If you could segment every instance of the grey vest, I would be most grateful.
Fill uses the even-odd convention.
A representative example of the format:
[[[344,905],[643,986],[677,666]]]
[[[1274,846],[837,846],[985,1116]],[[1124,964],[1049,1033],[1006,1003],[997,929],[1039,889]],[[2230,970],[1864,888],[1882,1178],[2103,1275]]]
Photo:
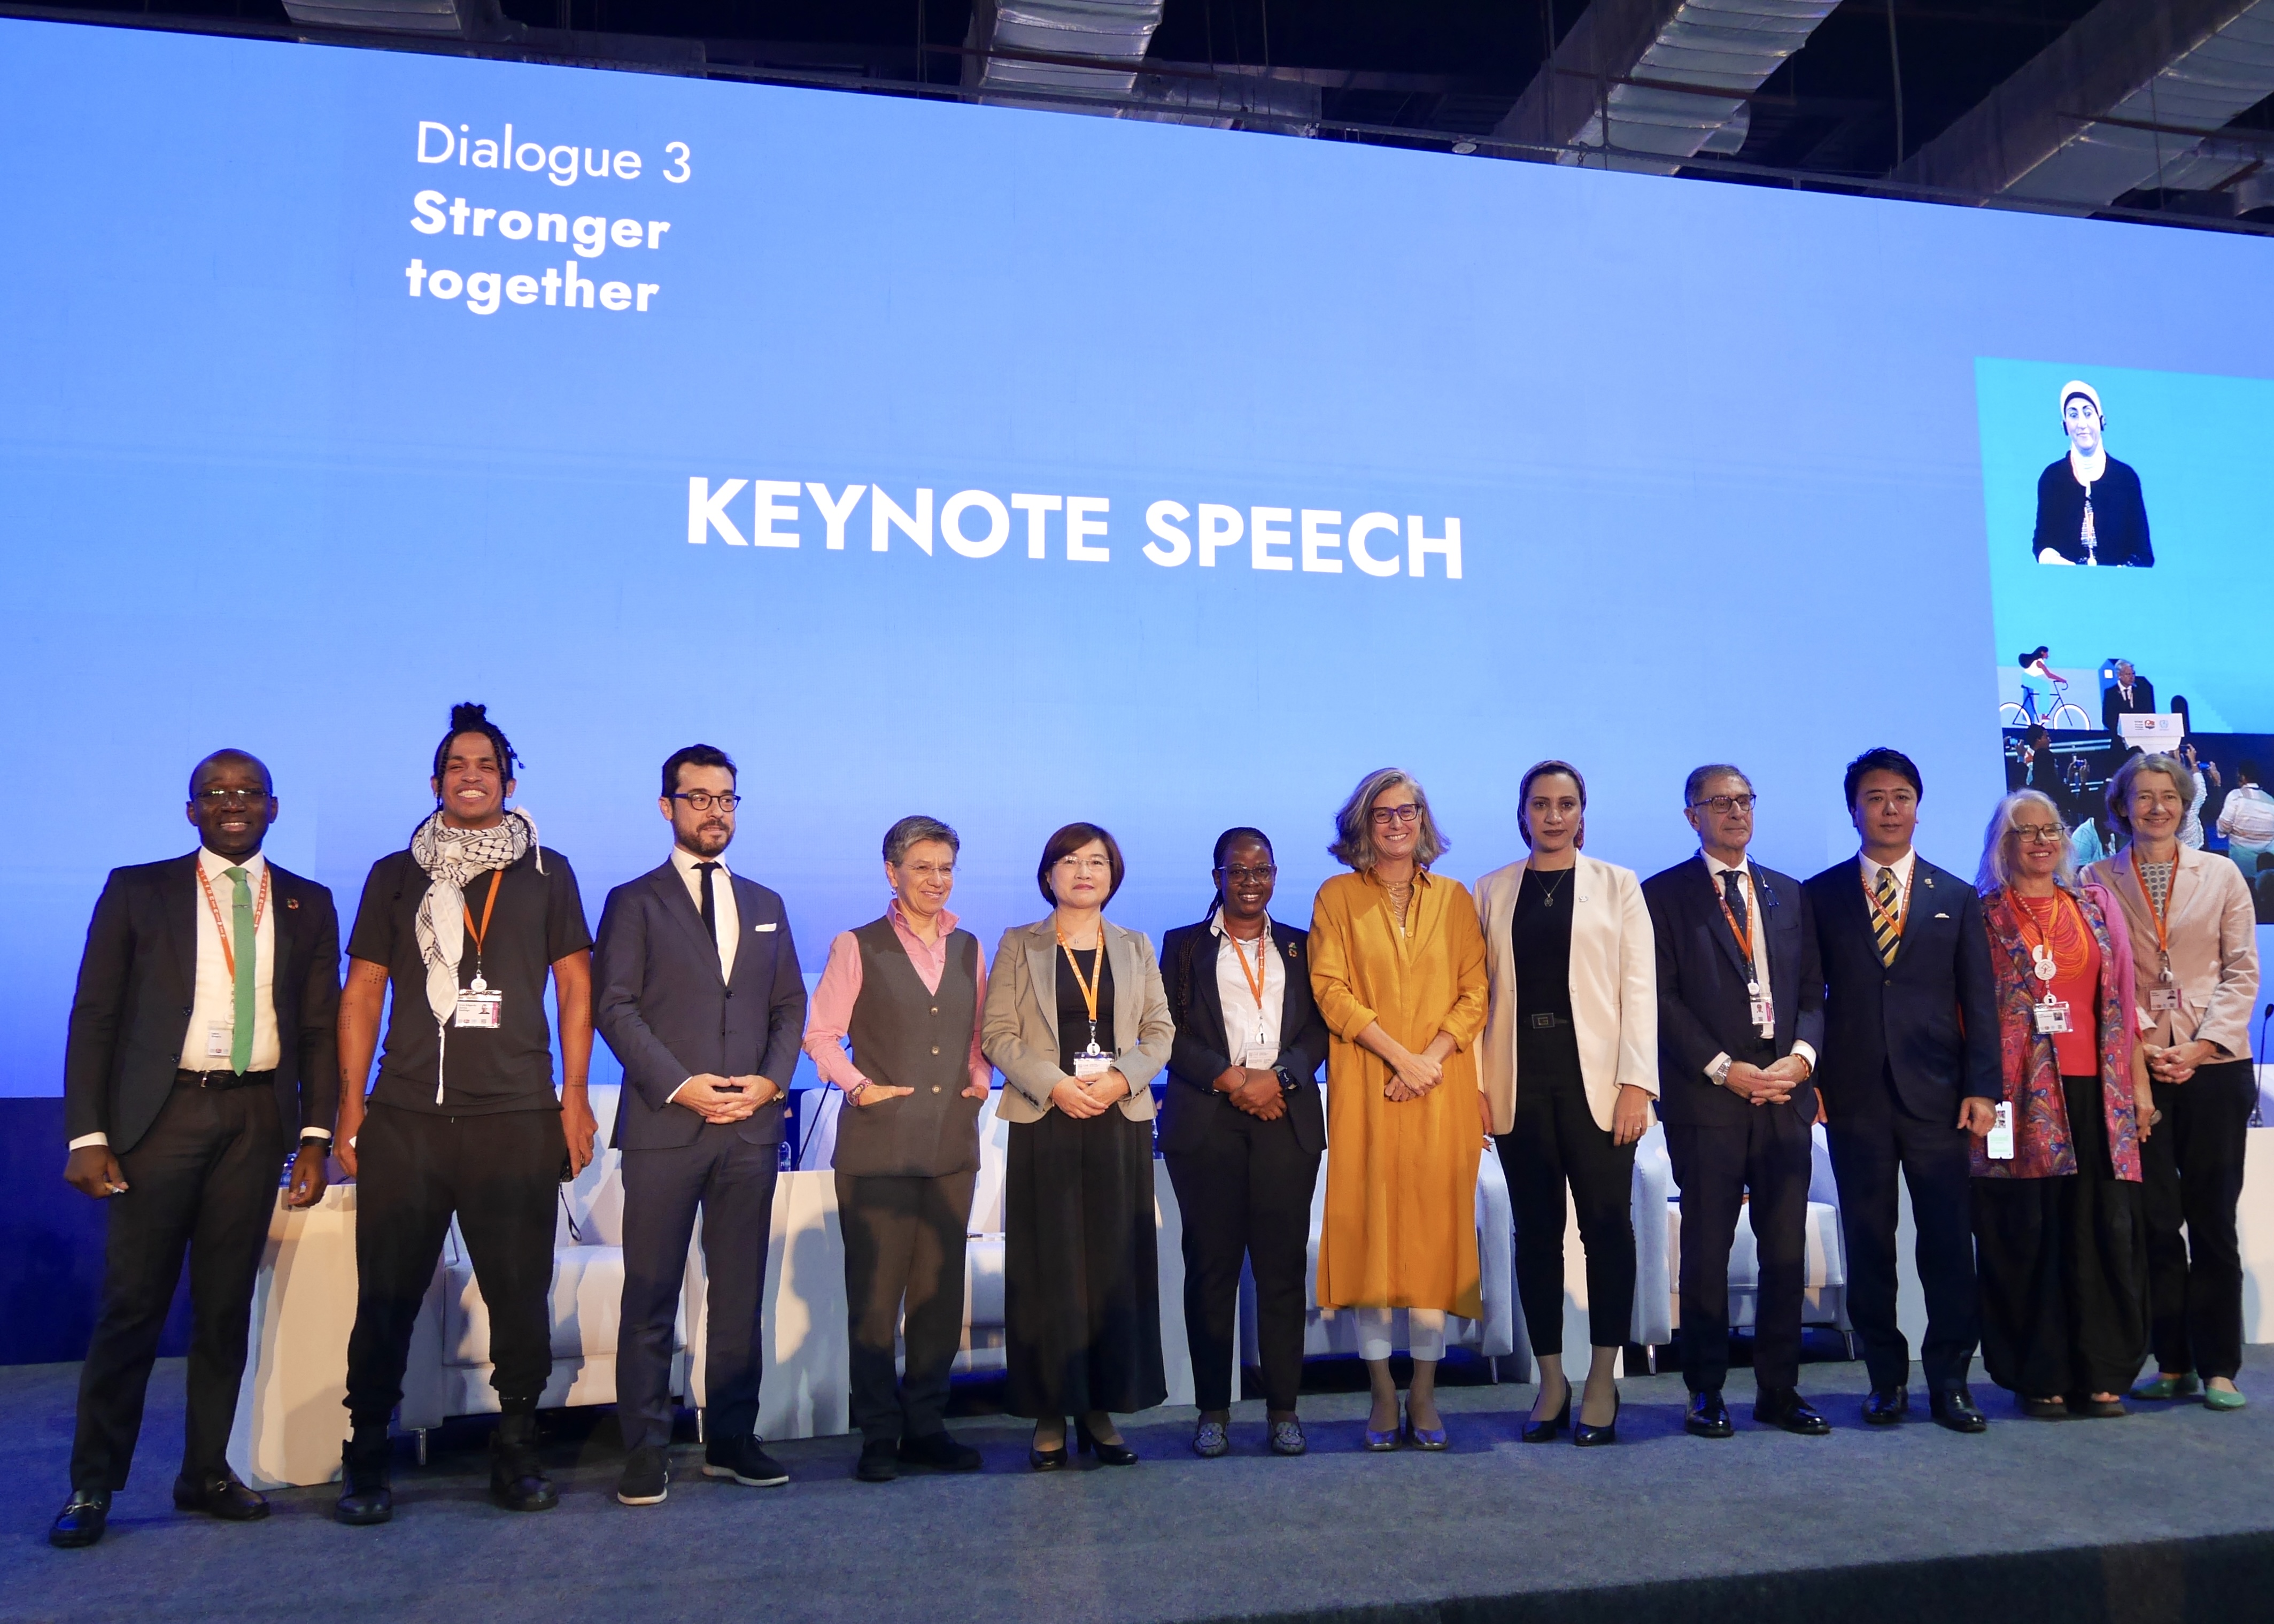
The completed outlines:
[[[839,1114],[834,1169],[857,1177],[935,1177],[976,1170],[980,1160],[976,1121],[983,1102],[963,1095],[970,1079],[968,1060],[977,1008],[978,943],[968,931],[953,930],[947,942],[946,963],[937,993],[928,992],[888,916],[851,932],[862,955],[862,984],[847,1024],[855,1064],[872,1083],[914,1089],[914,1093],[860,1109],[848,1104]]]

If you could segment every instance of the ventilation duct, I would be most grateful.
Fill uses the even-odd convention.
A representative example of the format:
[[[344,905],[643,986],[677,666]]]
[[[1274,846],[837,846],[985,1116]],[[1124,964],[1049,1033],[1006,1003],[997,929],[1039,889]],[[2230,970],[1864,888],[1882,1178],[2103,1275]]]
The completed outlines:
[[[1777,67],[1804,44],[1837,0],[1595,0],[1571,27],[1495,133],[1501,139],[1557,152],[1558,162],[1670,175],[1701,151],[1731,154],[1743,145],[1750,123],[1748,99]]]
[[[2248,132],[2204,138],[2274,92],[2274,0],[2105,0],[1894,172],[1897,180],[1983,197],[2098,207],[2141,187],[2206,191],[2229,185],[2272,154]]]
[[[968,35],[964,84],[990,93],[979,99],[997,104],[1057,107],[1068,96],[1123,102],[1133,96],[1138,71],[1163,17],[1164,0],[975,0]],[[1020,96],[1021,92],[1041,93],[1041,101]]]
[[[508,26],[493,0],[284,0],[284,8],[291,21],[311,26],[364,31],[422,34],[486,40],[503,37]]]

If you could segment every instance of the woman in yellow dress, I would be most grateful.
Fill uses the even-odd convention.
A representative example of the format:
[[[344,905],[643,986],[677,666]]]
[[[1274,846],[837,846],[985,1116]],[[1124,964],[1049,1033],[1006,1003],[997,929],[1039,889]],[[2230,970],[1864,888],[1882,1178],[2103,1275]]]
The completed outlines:
[[[1313,990],[1329,1027],[1328,1196],[1319,1249],[1317,1299],[1321,1309],[1355,1310],[1373,1391],[1367,1448],[1393,1450],[1403,1438],[1425,1450],[1445,1448],[1445,1432],[1433,1395],[1448,1313],[1480,1318],[1480,1266],[1474,1221],[1475,1184],[1487,1124],[1472,1050],[1488,1009],[1486,945],[1468,889],[1428,870],[1447,847],[1419,785],[1399,769],[1368,773],[1337,815],[1338,838],[1329,852],[1353,871],[1328,880],[1316,897],[1310,944]],[[1412,1375],[1403,1427],[1389,1367],[1393,1309],[1407,1309]]]

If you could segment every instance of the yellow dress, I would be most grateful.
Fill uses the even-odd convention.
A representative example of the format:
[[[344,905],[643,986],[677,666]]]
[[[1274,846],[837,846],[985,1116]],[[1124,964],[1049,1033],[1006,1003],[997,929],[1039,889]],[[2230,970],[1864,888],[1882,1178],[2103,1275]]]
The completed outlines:
[[[1482,1316],[1473,1202],[1483,1138],[1474,1049],[1488,1010],[1486,947],[1472,898],[1465,885],[1443,876],[1419,874],[1402,934],[1384,887],[1367,873],[1350,873],[1329,879],[1316,896],[1309,940],[1313,992],[1329,1027],[1328,1184],[1318,1264],[1317,1299],[1321,1307],[1438,1308],[1471,1320]],[[1393,1103],[1382,1097],[1391,1068],[1354,1040],[1373,1021],[1417,1054],[1442,1030],[1459,1046],[1445,1061],[1441,1083],[1419,1100]]]

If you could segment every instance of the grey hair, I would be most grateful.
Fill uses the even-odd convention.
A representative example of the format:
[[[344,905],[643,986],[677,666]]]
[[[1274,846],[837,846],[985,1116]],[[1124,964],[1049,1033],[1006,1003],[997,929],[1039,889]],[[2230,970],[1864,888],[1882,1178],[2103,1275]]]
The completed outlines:
[[[2135,836],[2128,817],[2134,782],[2142,772],[2157,772],[2166,776],[2185,805],[2191,805],[2195,789],[2194,775],[2182,761],[2170,752],[2134,756],[2124,762],[2108,781],[2105,792],[2106,805],[2112,824],[2127,845]]]
[[[1977,889],[1985,895],[2008,885],[2013,876],[2008,837],[2014,832],[2016,816],[2026,807],[2039,808],[2064,831],[2056,879],[2064,889],[2074,891],[2080,883],[2073,848],[2067,838],[2067,827],[2055,802],[2042,790],[2024,787],[2004,797],[1997,805],[1985,831],[1984,847],[1977,880]]]
[[[1382,768],[1367,774],[1336,816],[1337,838],[1328,849],[1329,854],[1352,869],[1362,872],[1372,868],[1377,860],[1371,836],[1371,814],[1374,801],[1385,791],[1403,786],[1411,788],[1419,811],[1419,834],[1414,853],[1415,862],[1425,869],[1451,846],[1435,823],[1423,787],[1404,770]]]
[[[1685,808],[1694,807],[1697,802],[1698,793],[1706,785],[1717,778],[1732,775],[1744,783],[1748,792],[1752,792],[1753,786],[1748,775],[1734,764],[1724,763],[1714,763],[1698,767],[1689,774],[1684,785],[1683,800]]]
[[[953,852],[960,853],[960,839],[955,831],[943,821],[924,815],[913,815],[900,819],[887,831],[883,841],[883,856],[886,862],[896,866],[903,861],[909,848],[921,842],[934,841],[946,844]]]

